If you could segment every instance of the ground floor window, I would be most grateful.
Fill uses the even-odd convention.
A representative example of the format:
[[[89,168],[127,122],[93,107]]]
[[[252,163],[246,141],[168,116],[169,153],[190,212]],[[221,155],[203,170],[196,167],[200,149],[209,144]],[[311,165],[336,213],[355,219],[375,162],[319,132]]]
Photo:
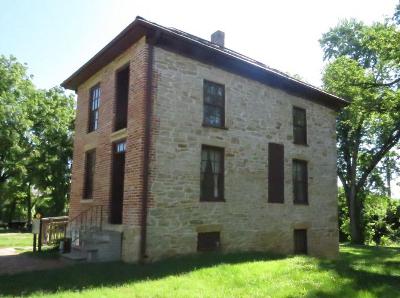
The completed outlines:
[[[220,246],[220,232],[205,232],[203,233],[198,233],[197,251],[202,252],[206,252],[215,251],[219,250]]]
[[[307,230],[305,229],[295,229],[294,232],[294,253],[297,254],[307,254],[308,249],[307,244]]]
[[[224,201],[224,149],[222,148],[214,147],[203,145],[201,153],[201,185],[200,194],[201,194],[200,201]]]

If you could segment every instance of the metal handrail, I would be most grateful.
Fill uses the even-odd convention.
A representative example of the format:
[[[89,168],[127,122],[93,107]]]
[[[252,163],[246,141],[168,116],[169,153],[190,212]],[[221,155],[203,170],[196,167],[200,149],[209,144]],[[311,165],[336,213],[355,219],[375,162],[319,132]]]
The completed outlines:
[[[103,205],[94,205],[78,214],[78,215],[68,221],[68,231],[71,241],[73,245],[79,245],[80,239],[81,234],[87,230],[95,228],[102,230],[103,216]]]

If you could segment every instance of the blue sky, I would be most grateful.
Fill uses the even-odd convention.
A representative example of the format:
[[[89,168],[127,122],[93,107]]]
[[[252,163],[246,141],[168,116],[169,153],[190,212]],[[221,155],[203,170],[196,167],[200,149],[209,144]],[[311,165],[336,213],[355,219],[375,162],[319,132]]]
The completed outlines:
[[[333,1],[311,0],[247,1],[243,2],[227,1],[183,1],[81,0],[1,0],[0,5],[0,54],[14,55],[22,62],[28,63],[30,71],[34,76],[34,83],[41,88],[48,88],[59,84],[121,31],[138,15],[167,26],[175,27],[207,39],[211,33],[219,29],[226,32],[226,46],[267,64],[282,71],[299,74],[307,81],[316,85],[320,85],[321,70],[323,66],[322,55],[318,41],[322,34],[337,23],[339,19],[353,17],[368,22],[381,19],[383,15],[392,15],[397,0],[337,0]]]
[[[27,63],[37,88],[48,88],[58,85],[95,54],[139,15],[163,25],[177,28],[206,39],[216,30],[225,31],[225,43],[227,47],[265,63],[270,66],[292,74],[298,74],[310,83],[319,86],[323,67],[322,54],[318,41],[322,34],[337,24],[339,20],[352,17],[368,23],[393,15],[397,0],[305,0],[223,1],[208,0],[196,1],[171,1],[97,0],[0,0],[0,54],[16,56],[19,61]],[[396,187],[396,196],[400,198],[400,188]]]

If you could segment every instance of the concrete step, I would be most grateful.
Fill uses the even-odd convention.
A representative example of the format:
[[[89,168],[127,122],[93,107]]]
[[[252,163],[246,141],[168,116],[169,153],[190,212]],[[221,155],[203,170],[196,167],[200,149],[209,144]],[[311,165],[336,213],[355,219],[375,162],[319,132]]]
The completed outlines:
[[[73,246],[72,248],[73,252],[75,249],[75,251],[84,252],[94,252],[98,251],[98,247],[91,245],[86,245],[84,246]]]
[[[95,230],[91,231],[85,230],[79,232],[79,241],[76,241],[75,245],[72,246],[71,257],[67,256],[66,258],[75,259],[82,261],[96,261],[94,262],[111,261],[120,260],[121,256],[121,242],[122,234],[123,233],[109,230]]]
[[[64,254],[61,255],[62,258],[68,261],[78,262],[82,262],[87,260],[87,253],[82,252],[78,252],[74,251],[73,252]]]

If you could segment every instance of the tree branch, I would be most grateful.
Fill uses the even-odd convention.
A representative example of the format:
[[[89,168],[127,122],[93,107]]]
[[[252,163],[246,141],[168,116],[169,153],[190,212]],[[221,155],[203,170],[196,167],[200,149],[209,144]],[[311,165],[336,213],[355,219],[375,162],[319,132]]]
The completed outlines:
[[[372,88],[373,87],[389,87],[395,84],[400,82],[400,77],[386,83],[382,82],[368,83],[352,83],[353,86],[360,87]]]
[[[399,142],[400,138],[400,131],[399,127],[396,127],[393,132],[392,135],[387,141],[378,151],[370,163],[366,168],[364,172],[359,180],[357,184],[357,188],[359,191],[364,184],[369,175],[376,166],[386,154],[388,152]]]

